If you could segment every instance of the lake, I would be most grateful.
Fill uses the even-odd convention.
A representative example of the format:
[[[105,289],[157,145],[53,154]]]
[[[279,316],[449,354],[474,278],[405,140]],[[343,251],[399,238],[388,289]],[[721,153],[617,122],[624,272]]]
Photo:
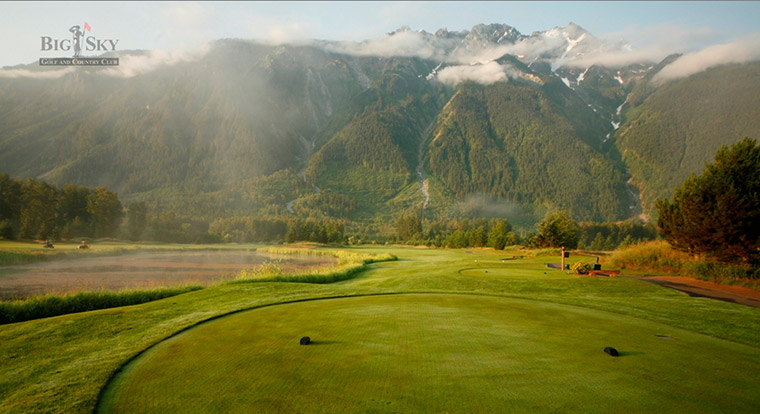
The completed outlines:
[[[277,255],[242,250],[201,251],[140,252],[121,255],[74,259],[67,259],[31,264],[0,267],[0,299],[24,298],[49,293],[64,293],[81,291],[114,290],[141,288],[151,288],[189,284],[209,285],[220,281],[234,279],[241,270],[253,268],[267,262],[276,262],[284,272],[316,268],[337,264],[337,259],[327,256]]]

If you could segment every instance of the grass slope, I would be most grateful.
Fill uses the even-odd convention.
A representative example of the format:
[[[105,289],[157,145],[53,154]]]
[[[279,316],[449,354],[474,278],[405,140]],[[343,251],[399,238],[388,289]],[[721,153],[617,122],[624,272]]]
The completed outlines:
[[[99,412],[424,412],[582,411],[607,412],[612,409],[627,412],[740,410],[760,403],[760,393],[747,393],[756,383],[755,370],[760,367],[760,354],[753,348],[638,319],[576,307],[524,300],[467,295],[423,294],[347,298],[289,304],[244,312],[200,326],[159,344],[129,365],[109,388]],[[622,351],[622,358],[614,359],[601,352],[606,345],[614,345]],[[316,341],[311,347],[300,347],[297,339],[308,334]],[[652,377],[668,387],[652,387]],[[716,360],[715,355],[728,355],[732,358]]]
[[[213,318],[241,310],[300,300],[386,293],[463,293],[481,295],[482,301],[491,301],[490,296],[529,299],[535,309],[568,309],[554,305],[571,305],[584,308],[589,317],[612,321],[607,329],[614,329],[616,318],[625,318],[628,326],[640,326],[677,337],[680,347],[691,337],[696,341],[671,360],[656,364],[672,370],[671,377],[660,377],[657,370],[641,374],[642,387],[666,389],[674,383],[695,381],[722,389],[726,376],[740,376],[753,370],[733,369],[739,361],[747,361],[754,368],[760,351],[760,310],[738,305],[689,296],[643,282],[629,279],[575,278],[545,267],[544,263],[558,260],[553,257],[537,257],[503,261],[511,252],[385,248],[347,248],[352,253],[393,253],[399,261],[372,264],[354,279],[326,285],[291,283],[249,283],[221,285],[141,305],[83,313],[0,326],[0,357],[3,361],[0,371],[0,412],[92,412],[96,406],[99,394],[113,374],[129,360],[148,348],[188,328]],[[758,380],[742,379],[735,387],[749,396],[725,408],[746,411],[757,406]],[[679,357],[689,361],[723,361],[723,372],[705,371],[694,377],[695,371],[689,370],[682,377]],[[650,344],[633,331],[630,339],[635,347],[620,346],[623,351],[629,349],[647,353],[619,359],[619,363],[666,354],[649,350]],[[721,397],[715,397],[693,411],[707,411],[725,402]],[[527,410],[542,401],[528,398],[516,406]],[[386,407],[376,405],[376,411],[392,411],[400,408],[391,404]],[[471,302],[463,299],[454,307],[468,309]],[[513,323],[529,326],[530,319],[519,317]],[[513,306],[514,300],[488,306]],[[547,395],[566,391],[546,388]],[[328,344],[322,348],[328,351],[339,344]],[[572,335],[571,325],[560,331]],[[510,322],[495,317],[491,323]],[[323,332],[311,335],[319,341]],[[252,312],[275,311],[273,307]],[[592,352],[601,353],[598,343]],[[434,311],[421,317],[433,318]],[[658,381],[668,379],[665,387]],[[222,320],[202,326],[213,326]]]

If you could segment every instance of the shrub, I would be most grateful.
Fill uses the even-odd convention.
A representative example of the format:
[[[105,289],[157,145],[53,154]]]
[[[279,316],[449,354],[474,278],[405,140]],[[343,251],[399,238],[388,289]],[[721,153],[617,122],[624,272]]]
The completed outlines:
[[[588,274],[591,269],[592,269],[592,265],[589,263],[580,262],[576,262],[571,266],[571,270],[576,274]]]

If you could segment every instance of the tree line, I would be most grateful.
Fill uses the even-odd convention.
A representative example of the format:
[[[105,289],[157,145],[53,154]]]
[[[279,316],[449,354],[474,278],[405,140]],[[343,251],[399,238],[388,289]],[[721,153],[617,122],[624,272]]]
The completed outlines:
[[[51,239],[69,239],[81,237],[115,237],[120,229],[123,216],[122,205],[116,194],[103,187],[91,189],[70,184],[65,185],[61,188],[31,178],[24,180],[9,177],[7,173],[0,173],[0,236],[7,239],[24,238]]]
[[[477,219],[449,220],[441,219],[434,221],[423,219],[415,212],[404,214],[396,221],[396,235],[390,241],[405,243],[441,247],[459,248],[468,247],[490,247],[500,250],[507,246],[521,244],[529,248],[564,247],[571,249],[612,250],[644,241],[656,239],[659,235],[655,226],[637,219],[621,222],[596,223],[592,222],[576,223],[566,211],[550,211],[536,226],[534,231],[528,233],[521,237],[516,234],[507,219]]]
[[[434,221],[422,218],[416,213],[406,213],[397,220],[395,238],[391,238],[390,242],[396,242],[439,247],[461,248],[468,247],[492,247],[501,251],[505,246],[517,244],[519,240],[518,236],[513,232],[511,224],[505,219],[493,219],[487,220],[482,218],[470,220],[440,219]]]
[[[218,237],[220,241],[229,242],[252,243],[260,242],[275,243],[286,242],[290,243],[304,241],[324,243],[345,243],[345,221],[341,220],[308,218],[309,219],[297,219],[273,216],[268,217],[236,216],[237,217],[220,218],[213,221],[208,228],[208,234]]]

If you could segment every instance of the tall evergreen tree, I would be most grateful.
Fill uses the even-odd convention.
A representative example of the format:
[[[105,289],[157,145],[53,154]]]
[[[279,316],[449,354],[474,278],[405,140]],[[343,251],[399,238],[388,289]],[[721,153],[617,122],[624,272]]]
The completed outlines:
[[[566,211],[554,211],[548,213],[542,221],[536,226],[539,232],[538,237],[538,244],[542,247],[563,247],[573,249],[577,247],[578,243],[578,225],[569,216]]]
[[[21,236],[27,238],[32,237],[36,237],[40,239],[55,238],[54,230],[56,229],[56,213],[58,197],[58,192],[56,188],[46,183],[32,179],[28,179],[24,184],[22,190],[20,216],[20,228]]]
[[[747,262],[760,260],[760,147],[754,139],[746,138],[730,147],[724,146],[717,152],[714,163],[707,165],[704,173],[700,176],[693,175],[674,191],[673,202],[666,200],[657,200],[656,206],[659,214],[658,225],[665,236],[675,248],[697,255],[707,254],[723,261],[740,261]]]
[[[103,187],[97,187],[88,198],[87,211],[92,215],[94,232],[95,237],[114,237],[121,223],[123,215],[122,206],[118,198],[116,193],[110,191]]]
[[[147,224],[147,205],[143,202],[136,203],[133,203],[128,206],[127,217],[128,222],[127,225],[129,236],[131,240],[139,240]]]
[[[499,220],[492,226],[489,232],[488,237],[488,245],[496,250],[503,250],[505,247],[508,240],[508,235],[511,229],[511,227],[506,220]]]
[[[16,237],[19,225],[19,219],[21,207],[22,191],[22,182],[16,179],[11,178],[7,173],[0,173],[0,237],[11,239]]]

